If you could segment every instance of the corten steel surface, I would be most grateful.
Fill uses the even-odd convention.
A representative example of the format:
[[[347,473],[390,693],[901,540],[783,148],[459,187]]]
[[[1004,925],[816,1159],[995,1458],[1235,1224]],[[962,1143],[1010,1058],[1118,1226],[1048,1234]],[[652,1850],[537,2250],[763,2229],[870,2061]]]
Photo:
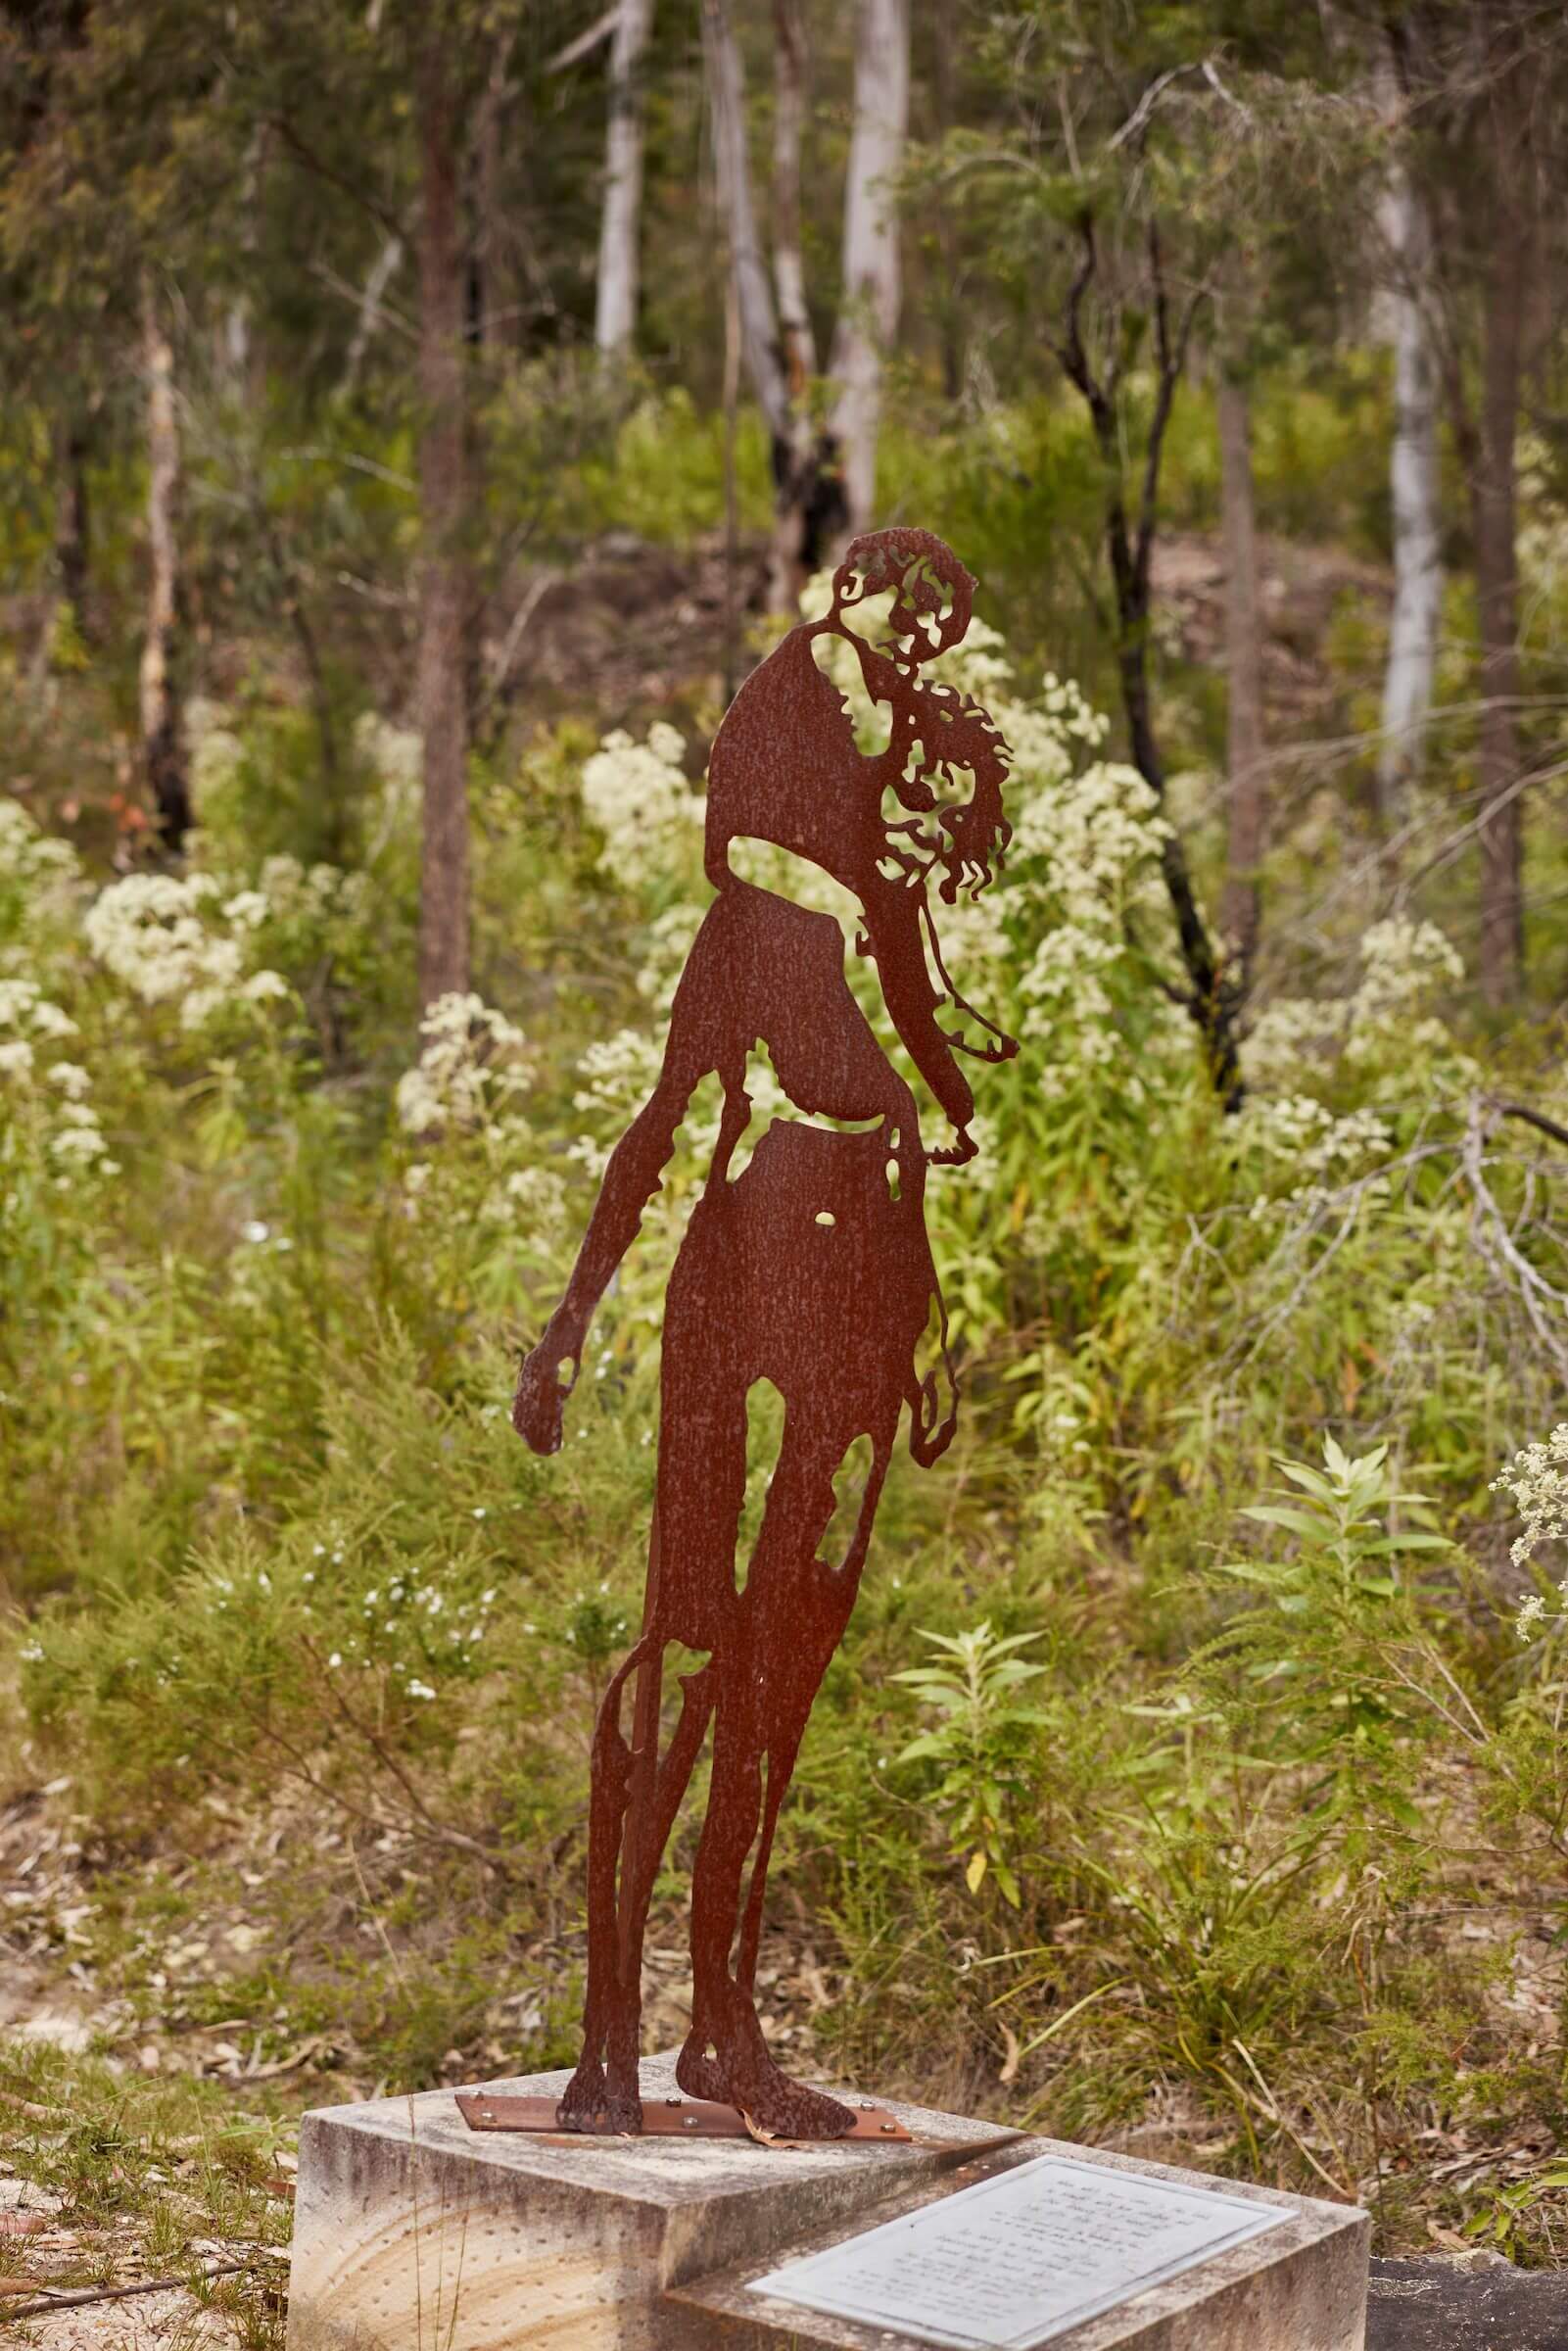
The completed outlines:
[[[948,548],[927,532],[893,529],[855,540],[835,577],[830,614],[792,631],[739,690],[710,756],[704,865],[715,891],[675,994],[661,1078],[612,1155],[565,1297],[521,1370],[512,1421],[536,1452],[554,1452],[592,1316],[659,1184],[692,1090],[716,1072],[725,1096],[715,1155],[669,1280],[663,1331],[659,1454],[642,1634],[608,1688],[594,1736],[590,1811],[588,1977],[582,2057],[559,2109],[563,2126],[593,2131],[637,2129],[641,1951],[652,1882],[709,1723],[714,1739],[709,1801],[693,1869],[690,1927],[694,2019],[677,2070],[685,2091],[739,2108],[780,2137],[843,2136],[854,2110],[783,2075],[768,2053],[751,1999],[774,1825],[818,1688],[851,1611],[903,1406],[917,1462],[932,1463],[952,1441],[957,1400],[923,1204],[927,1169],[972,1159],[974,1099],[955,1053],[997,1063],[1018,1048],[959,998],[943,969],[928,896],[979,891],[1011,839],[1001,800],[1009,754],[997,728],[977,702],[921,671],[967,631],[974,583]],[[750,836],[811,860],[855,895],[888,1017],[951,1132],[939,1148],[924,1142],[914,1096],[849,990],[837,921],[748,884],[730,868],[729,844]],[[747,1391],[763,1378],[784,1398],[784,1431],[754,1552],[737,1572],[736,1539],[746,1481]],[[817,666],[812,642],[832,632],[848,642],[890,729],[882,753],[859,752],[841,697]],[[762,1046],[798,1118],[774,1118],[739,1174],[729,1170],[750,1122],[747,1058]],[[835,1510],[834,1476],[862,1436],[872,1453],[855,1527],[840,1559],[818,1556]],[[682,1679],[678,1718],[660,1754],[661,1662],[670,1642],[707,1656]],[[892,590],[876,646],[849,625],[856,607]],[[622,1692],[638,1677],[631,1745],[622,1734]],[[933,1323],[940,1334],[936,1364],[923,1371],[917,1353]],[[976,1041],[942,1024],[943,1006],[983,1033]]]
[[[642,2101],[637,2129],[643,2135],[739,2138],[753,2135],[745,2117],[734,2106],[710,2101],[674,2097]],[[558,2100],[546,2096],[475,2092],[456,2093],[456,2106],[471,2131],[558,2135],[562,2128]],[[859,2101],[852,2111],[852,2128],[840,2136],[882,2143],[911,2143],[911,2134],[895,2118],[870,2101]]]

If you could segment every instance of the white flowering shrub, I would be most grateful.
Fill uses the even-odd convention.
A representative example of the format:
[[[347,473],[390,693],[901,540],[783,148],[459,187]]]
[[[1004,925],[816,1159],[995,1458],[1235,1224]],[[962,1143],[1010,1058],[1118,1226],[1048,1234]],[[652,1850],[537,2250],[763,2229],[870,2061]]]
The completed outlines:
[[[61,919],[70,908],[79,874],[79,863],[70,843],[44,835],[19,802],[0,795],[0,970],[6,950],[32,942],[31,936],[42,922]]]
[[[1407,1086],[1416,1080],[1450,1094],[1473,1082],[1477,1072],[1439,1011],[1443,997],[1465,978],[1462,959],[1437,925],[1401,916],[1371,924],[1360,938],[1358,984],[1347,995],[1319,998],[1284,997],[1265,1005],[1254,1022],[1241,1053],[1247,1084],[1263,1092],[1297,1085],[1308,1074],[1326,1082],[1342,1074],[1358,1083],[1389,1073]]]
[[[1516,1568],[1529,1566],[1541,1547],[1568,1540],[1568,1421],[1557,1423],[1548,1437],[1519,1450],[1495,1481],[1492,1489],[1509,1494],[1522,1521],[1521,1530],[1512,1542],[1510,1556]],[[1527,1642],[1549,1624],[1568,1623],[1568,1576],[1567,1572],[1556,1582],[1554,1608],[1540,1590],[1521,1592],[1515,1621],[1519,1637]]]
[[[256,889],[226,894],[217,878],[201,872],[184,877],[139,872],[104,888],[86,913],[84,929],[88,944],[101,963],[146,1005],[177,1005],[180,1024],[187,1032],[200,1029],[218,1014],[286,997],[289,987],[279,973],[253,960],[254,936],[267,917],[266,899]]]
[[[289,854],[267,857],[250,883],[199,870],[185,875],[138,872],[107,886],[89,905],[82,924],[86,942],[99,963],[145,1006],[173,1009],[182,1032],[194,1033],[227,1022],[254,1023],[269,1005],[299,1015],[296,976],[302,981],[312,969],[335,963],[351,975],[369,950],[373,894],[367,876],[321,864],[307,868]]]
[[[699,847],[705,809],[704,796],[692,790],[684,773],[685,743],[676,728],[656,721],[641,744],[623,730],[611,732],[583,766],[582,792],[584,807],[603,836],[601,864],[619,883],[635,887],[689,861],[692,848]]]
[[[403,1214],[498,1303],[530,1266],[554,1264],[566,1235],[566,1191],[560,1173],[541,1163],[542,1142],[523,1104],[536,1076],[536,1059],[521,1029],[472,992],[446,994],[429,1007],[420,1025],[422,1047],[417,1063],[398,1080],[394,1104],[408,1154],[402,1172]],[[477,1258],[473,1246],[475,1226],[482,1229]]]
[[[92,1102],[90,1074],[67,1050],[79,1033],[76,1022],[27,980],[0,978],[0,1249],[5,1245],[7,1227],[22,1212],[23,1198],[16,1182],[24,1162],[46,1176],[56,1190],[70,1192],[87,1178],[119,1175]]]

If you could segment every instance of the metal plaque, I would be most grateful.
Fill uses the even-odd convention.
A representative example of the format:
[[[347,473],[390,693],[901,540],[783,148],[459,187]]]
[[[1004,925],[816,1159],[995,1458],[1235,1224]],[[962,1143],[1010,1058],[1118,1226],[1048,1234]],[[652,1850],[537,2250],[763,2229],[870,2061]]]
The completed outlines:
[[[967,2351],[1030,2351],[1088,2320],[1290,2219],[1290,2213],[1237,2195],[1047,2155],[748,2282],[750,2290],[825,2314],[899,2330],[921,2341]]]

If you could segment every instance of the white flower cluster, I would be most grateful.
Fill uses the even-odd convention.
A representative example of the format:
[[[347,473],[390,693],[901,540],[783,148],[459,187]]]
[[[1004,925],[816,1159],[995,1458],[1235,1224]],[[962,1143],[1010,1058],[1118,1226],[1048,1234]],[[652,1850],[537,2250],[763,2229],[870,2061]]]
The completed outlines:
[[[0,889],[24,904],[31,897],[56,891],[76,878],[78,862],[72,847],[66,841],[44,835],[26,811],[15,800],[0,795]]]
[[[550,1169],[534,1166],[513,1167],[483,1199],[479,1212],[483,1221],[492,1224],[522,1225],[536,1238],[549,1243],[565,1237],[567,1226],[567,1191],[561,1176]]]
[[[164,874],[134,874],[105,888],[89,909],[83,924],[90,950],[129,990],[147,1004],[178,1003],[182,1028],[196,1031],[219,1012],[286,997],[290,989],[280,973],[265,967],[250,969],[252,936],[271,911],[264,893],[252,888],[231,891],[214,875],[197,873],[181,878]]]
[[[395,1095],[399,1119],[404,1130],[422,1136],[453,1128],[476,1128],[492,1121],[504,1101],[527,1083],[528,1046],[522,1031],[475,993],[449,992],[430,1005],[419,1026],[423,1046],[418,1064],[399,1080]]]
[[[577,1066],[581,1083],[573,1098],[573,1107],[593,1121],[593,1130],[577,1138],[570,1155],[595,1178],[600,1176],[621,1130],[641,1109],[657,1080],[661,1065],[659,1040],[638,1030],[626,1029],[589,1045]]]
[[[1273,1098],[1258,1095],[1249,1096],[1241,1115],[1241,1131],[1269,1157],[1284,1164],[1293,1181],[1285,1197],[1291,1207],[1312,1207],[1322,1202],[1330,1189],[1368,1174],[1392,1153],[1396,1138],[1389,1122],[1365,1106],[1339,1117],[1313,1097],[1299,1094]],[[1273,1213],[1280,1203],[1262,1195],[1254,1204],[1252,1214],[1259,1222]],[[1371,1188],[1381,1194],[1387,1189],[1386,1178],[1376,1177]]]
[[[1457,1049],[1449,1027],[1430,1010],[1435,996],[1464,978],[1462,959],[1437,925],[1395,917],[1370,925],[1359,942],[1360,976],[1354,992],[1335,999],[1284,998],[1263,1009],[1243,1048],[1243,1070],[1250,1084],[1259,1088],[1298,1082],[1307,1062],[1326,1063],[1343,1054],[1348,1062],[1363,1066],[1393,1055],[1406,1075],[1416,1060],[1445,1063],[1457,1078],[1472,1066]]]
[[[53,1048],[77,1033],[77,1026],[62,1008],[45,998],[34,983],[19,979],[0,979],[0,1082],[10,1103],[0,1096],[0,1109],[15,1107],[28,1112],[54,1171],[57,1188],[67,1189],[74,1178],[89,1173],[105,1176],[119,1174],[119,1164],[112,1158],[96,1113],[87,1098],[92,1084],[87,1071],[77,1063],[53,1056]]]
[[[264,858],[255,890],[238,893],[252,912],[251,921],[320,932],[334,925],[368,920],[373,910],[373,884],[367,871],[350,871],[322,862],[307,867],[291,854],[281,853]]]
[[[678,731],[663,721],[654,723],[641,744],[621,729],[603,738],[599,750],[585,762],[582,783],[583,804],[605,838],[599,863],[622,884],[635,887],[671,863],[699,834],[705,814],[705,797],[692,790],[682,769],[686,744]]]
[[[1510,1494],[1523,1521],[1522,1531],[1511,1545],[1510,1555],[1515,1566],[1526,1566],[1540,1544],[1568,1539],[1568,1421],[1559,1423],[1546,1439],[1522,1449],[1493,1482],[1493,1490]],[[1528,1640],[1548,1621],[1568,1621],[1568,1578],[1566,1574],[1557,1586],[1560,1607],[1552,1611],[1540,1592],[1521,1593],[1515,1621],[1520,1638]]]

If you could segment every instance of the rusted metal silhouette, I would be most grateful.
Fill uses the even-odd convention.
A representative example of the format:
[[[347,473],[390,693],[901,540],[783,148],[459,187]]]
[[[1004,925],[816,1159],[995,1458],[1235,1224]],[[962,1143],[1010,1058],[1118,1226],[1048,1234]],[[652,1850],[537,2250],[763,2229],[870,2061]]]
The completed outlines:
[[[512,1421],[536,1452],[554,1452],[592,1316],[657,1190],[689,1099],[711,1072],[724,1087],[718,1144],[669,1280],[663,1331],[659,1454],[642,1635],[610,1683],[594,1735],[590,1817],[588,1975],[582,2057],[558,2111],[568,2129],[637,2131],[641,1943],[653,1879],[705,1735],[713,1727],[711,1792],[693,1867],[690,1925],[694,2018],[676,2074],[689,2095],[739,2107],[767,2131],[791,2137],[845,2135],[856,2118],[844,2104],[785,2077],[768,2053],[751,1997],[774,1830],[816,1693],[849,1618],[904,1404],[915,1460],[932,1463],[952,1440],[957,1406],[939,1290],[923,1216],[927,1169],[972,1158],[974,1099],[955,1054],[999,1062],[1017,1046],[958,998],[943,969],[928,897],[981,889],[1011,838],[1002,803],[1008,749],[988,714],[970,697],[920,673],[967,631],[974,583],[944,543],[925,531],[890,529],[855,540],[836,574],[828,616],[795,628],[743,685],[722,724],[710,759],[704,864],[715,892],[675,995],[661,1078],[613,1154],[564,1299],[521,1370]],[[738,877],[730,844],[750,837],[807,858],[854,894],[891,1026],[951,1131],[939,1148],[923,1143],[916,1097],[850,992],[839,923]],[[748,1394],[770,1380],[784,1403],[782,1439],[751,1559],[736,1559],[746,1478]],[[831,632],[850,643],[890,733],[879,754],[860,753],[842,698],[819,667],[813,645]],[[763,1048],[797,1116],[774,1117],[738,1174],[731,1171],[751,1120],[747,1062]],[[839,1559],[820,1556],[835,1508],[835,1476],[863,1437],[871,1456],[854,1528]],[[678,1716],[660,1753],[662,1664],[672,1642],[706,1657],[681,1677]],[[623,1691],[638,1677],[631,1745],[622,1734]],[[871,643],[872,599],[893,596]]]

